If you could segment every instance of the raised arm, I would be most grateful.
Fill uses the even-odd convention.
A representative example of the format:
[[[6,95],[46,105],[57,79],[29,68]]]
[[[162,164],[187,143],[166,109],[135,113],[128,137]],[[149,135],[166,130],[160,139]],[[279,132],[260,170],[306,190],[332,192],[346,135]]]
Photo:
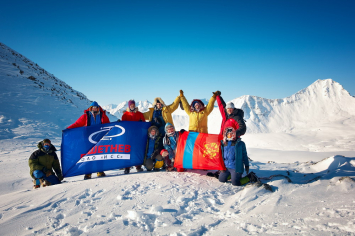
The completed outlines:
[[[216,100],[217,92],[220,92],[218,91],[214,93],[213,94],[213,95],[209,101],[209,102],[206,107],[206,112],[208,115],[212,112],[214,108],[214,104]]]
[[[180,96],[183,107],[185,111],[189,116],[191,112],[190,110],[190,106],[187,101],[183,94],[183,92],[184,91],[180,90]]]
[[[223,99],[220,94],[216,96],[217,103],[222,117],[222,120],[225,120],[226,119],[226,115],[225,108],[226,105]]]
[[[177,98],[176,96],[176,98],[172,104],[167,106],[166,108],[172,113],[178,108],[181,98],[179,95]]]

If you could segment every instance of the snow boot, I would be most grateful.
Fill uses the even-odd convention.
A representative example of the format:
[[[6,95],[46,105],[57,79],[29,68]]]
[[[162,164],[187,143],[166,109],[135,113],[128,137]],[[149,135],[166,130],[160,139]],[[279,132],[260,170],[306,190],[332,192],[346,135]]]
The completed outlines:
[[[84,180],[91,179],[91,175],[93,174],[85,174],[84,176]]]
[[[130,168],[125,168],[124,173],[125,174],[129,174],[130,172]]]
[[[39,179],[35,179],[34,181],[33,179],[34,186],[33,184],[33,189],[35,189],[40,188],[41,184]]]
[[[41,183],[42,187],[50,186],[52,184],[48,181],[43,179],[41,179]]]
[[[103,172],[98,172],[97,175],[97,177],[105,177],[107,175]]]

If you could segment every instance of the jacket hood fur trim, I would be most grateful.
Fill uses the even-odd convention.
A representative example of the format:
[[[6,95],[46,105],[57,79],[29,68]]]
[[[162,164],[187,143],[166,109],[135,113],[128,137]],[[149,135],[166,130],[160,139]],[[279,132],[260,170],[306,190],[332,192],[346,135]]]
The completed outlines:
[[[135,107],[134,111],[133,111],[135,114],[138,110],[138,107]],[[126,110],[126,111],[131,112],[133,112],[130,110],[128,106]]]
[[[153,104],[152,104],[154,108],[155,106],[156,105],[158,100],[160,101],[160,102],[163,106],[161,107],[166,107],[166,105],[163,100],[159,97],[156,97],[154,100]]]
[[[201,100],[197,99],[195,99],[191,102],[190,107],[190,111],[192,112],[196,112],[195,107],[194,109],[194,105],[196,102],[200,103],[201,107],[202,108],[198,111],[200,112],[204,110],[205,109],[205,105],[204,104]]]

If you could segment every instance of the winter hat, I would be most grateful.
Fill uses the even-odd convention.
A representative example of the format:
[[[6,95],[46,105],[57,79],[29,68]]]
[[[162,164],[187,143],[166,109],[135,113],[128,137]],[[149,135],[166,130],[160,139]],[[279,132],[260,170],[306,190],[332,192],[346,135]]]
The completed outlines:
[[[226,109],[231,108],[235,109],[233,108],[235,108],[233,103],[231,102],[230,102],[226,104]]]
[[[95,106],[98,107],[99,107],[98,103],[95,101],[93,101],[90,106],[91,107]]]
[[[171,123],[167,122],[165,126],[165,132],[167,132],[167,129],[171,127],[175,128]]]
[[[133,100],[129,100],[128,103],[129,108],[132,104],[135,105],[135,101]]]
[[[44,144],[44,143],[48,143],[51,144],[51,141],[49,139],[45,139],[41,142]]]

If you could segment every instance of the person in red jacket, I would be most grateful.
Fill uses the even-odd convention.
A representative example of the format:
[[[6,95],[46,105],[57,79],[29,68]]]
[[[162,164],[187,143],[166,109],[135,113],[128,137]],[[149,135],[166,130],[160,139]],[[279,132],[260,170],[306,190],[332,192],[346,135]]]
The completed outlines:
[[[122,117],[122,121],[141,121],[145,122],[145,119],[143,113],[139,112],[137,107],[135,105],[135,101],[133,100],[129,100],[128,103],[128,107],[126,111],[123,115]]]
[[[219,109],[222,116],[222,122],[221,126],[220,135],[223,135],[223,132],[227,126],[228,127],[235,125],[236,127],[236,134],[238,138],[242,135],[244,135],[246,131],[246,126],[243,118],[244,114],[243,110],[235,108],[234,103],[230,102],[226,104],[221,96],[221,94],[218,90],[217,96],[216,98]]]
[[[123,114],[122,119],[122,121],[141,121],[145,122],[145,119],[143,113],[139,112],[137,107],[135,105],[135,101],[133,100],[129,100],[128,102],[128,106],[127,111]],[[137,165],[136,168],[137,172],[140,172],[144,170],[141,167],[141,165]],[[125,168],[124,174],[128,174],[130,171],[130,167],[126,167],[128,168]]]
[[[94,101],[87,110],[85,110],[83,115],[79,117],[79,118],[76,122],[66,128],[69,129],[76,128],[85,126],[89,126],[93,125],[100,124],[110,123],[109,119],[106,114],[106,111],[105,111],[100,107],[96,101]],[[99,178],[107,175],[103,172],[98,172],[97,175]],[[89,179],[91,179],[91,173],[89,174],[85,174],[84,176],[84,180]]]

